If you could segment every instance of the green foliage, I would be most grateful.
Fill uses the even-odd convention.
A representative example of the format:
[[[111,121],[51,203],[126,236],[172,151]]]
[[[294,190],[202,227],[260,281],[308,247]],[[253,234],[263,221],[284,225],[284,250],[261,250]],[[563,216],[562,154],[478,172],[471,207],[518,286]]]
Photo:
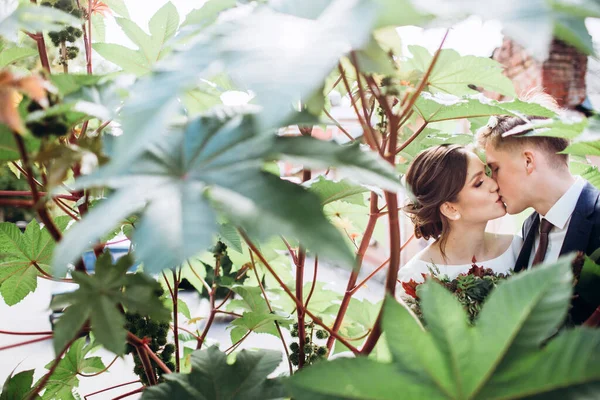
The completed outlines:
[[[37,288],[37,278],[40,273],[38,268],[49,276],[52,272],[50,263],[56,243],[46,228],[41,228],[37,221],[33,220],[28,225],[23,234],[14,223],[0,223],[0,280],[0,292],[6,304],[10,306],[17,304]],[[67,217],[56,218],[55,222],[59,230],[63,231],[71,219]]]
[[[216,299],[223,299],[229,291],[229,286],[233,285],[239,272],[233,269],[233,264],[227,253],[227,247],[223,242],[219,241],[211,250],[214,257],[214,266],[202,262],[205,268],[205,280],[209,287],[215,288],[213,294]],[[208,290],[203,285],[200,291],[199,288],[200,295],[205,298],[209,298]],[[237,280],[237,283],[243,283],[247,276],[246,274]],[[215,275],[215,270],[218,264],[218,274]]]
[[[0,34],[3,38],[13,42],[18,42],[18,33],[21,29],[32,32],[61,29],[66,25],[79,26],[82,22],[77,18],[60,10],[51,8],[38,6],[29,2],[23,2],[16,0],[8,0],[0,7]]]
[[[80,338],[75,341],[60,361],[56,369],[50,377],[49,382],[42,396],[42,400],[51,400],[55,399],[68,400],[75,400],[73,389],[79,386],[79,374],[85,373],[90,374],[102,371],[105,367],[100,357],[95,356],[91,357],[86,357],[98,347],[92,342],[86,344],[87,338]],[[47,364],[45,368],[49,369],[52,363]]]
[[[24,47],[10,47],[5,49],[0,44],[0,68],[5,67],[11,64],[33,56],[37,54],[37,51],[32,48]]]
[[[14,375],[13,374],[9,375],[4,383],[0,396],[0,400],[21,400],[25,398],[32,388],[34,370],[26,370],[18,373]],[[42,399],[38,395],[33,399],[38,400]]]
[[[364,205],[364,199],[362,194],[369,191],[364,187],[356,185],[347,180],[333,181],[329,180],[322,176],[319,176],[303,184],[308,187],[310,191],[317,194],[321,199],[321,204],[325,205],[332,202],[340,200],[353,204]]]
[[[124,354],[126,333],[125,327],[125,318],[118,307],[123,306],[129,311],[149,316],[157,321],[169,321],[170,313],[158,298],[163,291],[158,282],[148,276],[141,273],[132,274],[127,272],[133,261],[131,256],[125,256],[119,259],[115,265],[112,264],[110,254],[106,252],[96,260],[95,275],[86,275],[78,271],[73,272],[73,278],[80,286],[75,292],[57,295],[52,301],[51,308],[67,307],[55,326],[54,347],[57,352],[81,329],[85,321],[90,320],[90,326],[99,344],[118,355]]]
[[[143,400],[163,399],[198,400],[220,399],[225,400],[262,400],[283,398],[285,394],[278,378],[268,380],[267,375],[273,372],[282,359],[279,352],[268,350],[249,351],[243,350],[236,354],[234,363],[228,362],[227,356],[216,347],[211,347],[205,350],[193,352],[191,356],[192,369],[189,374],[170,374],[165,376],[166,382],[158,385],[146,388],[142,396]]]
[[[399,182],[388,166],[372,154],[360,151],[357,146],[344,147],[310,138],[287,138],[256,134],[256,120],[252,114],[228,116],[222,119],[211,116],[199,118],[164,136],[163,142],[144,153],[125,171],[116,169],[110,165],[94,175],[80,180],[79,187],[105,185],[118,188],[116,193],[92,210],[82,222],[74,226],[71,234],[65,237],[55,254],[55,264],[60,274],[66,264],[75,258],[89,246],[89,242],[101,236],[125,217],[147,205],[133,235],[137,256],[144,264],[146,272],[154,273],[180,265],[188,258],[209,247],[218,231],[216,211],[239,224],[251,235],[264,238],[272,235],[283,234],[300,239],[310,249],[330,259],[342,261],[346,265],[351,265],[353,258],[339,233],[324,217],[317,197],[296,185],[260,170],[264,161],[281,158],[303,163],[307,168],[328,165],[352,172],[357,179],[395,189],[399,188]],[[171,243],[166,247],[158,249],[155,243]],[[173,158],[178,152],[182,157]]]
[[[562,331],[546,345],[547,340],[554,335],[565,317],[571,293],[571,258],[567,257],[552,265],[546,265],[517,275],[499,285],[487,301],[474,327],[469,327],[465,313],[455,298],[437,283],[427,282],[419,293],[422,298],[427,330],[423,329],[409,310],[388,297],[384,307],[383,329],[392,358],[390,363],[381,363],[362,358],[336,360],[329,363],[323,363],[302,371],[286,381],[291,395],[298,399],[372,399],[396,399],[399,392],[408,398],[423,398],[490,399],[532,397],[549,398],[581,398],[599,388],[600,382],[600,359],[595,356],[600,348],[600,336],[596,330],[584,328]]]
[[[126,35],[139,49],[133,50],[120,45],[109,43],[95,43],[93,47],[101,56],[119,66],[126,72],[141,75],[149,73],[155,63],[170,52],[168,41],[174,36],[179,24],[179,17],[176,7],[169,1],[156,12],[149,21],[149,34],[127,17],[117,17],[116,21]]]

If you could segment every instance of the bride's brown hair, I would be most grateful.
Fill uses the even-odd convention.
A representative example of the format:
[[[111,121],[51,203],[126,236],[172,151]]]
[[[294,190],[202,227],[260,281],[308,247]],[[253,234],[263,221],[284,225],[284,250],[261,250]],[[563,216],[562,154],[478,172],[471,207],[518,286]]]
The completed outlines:
[[[404,211],[408,214],[414,225],[415,237],[427,239],[433,238],[440,242],[440,249],[443,255],[449,227],[448,219],[441,212],[439,207],[446,202],[455,202],[459,193],[466,182],[468,163],[467,149],[463,146],[457,145],[439,145],[425,150],[417,155],[410,165],[406,174],[406,182],[410,193],[411,201],[404,207]]]

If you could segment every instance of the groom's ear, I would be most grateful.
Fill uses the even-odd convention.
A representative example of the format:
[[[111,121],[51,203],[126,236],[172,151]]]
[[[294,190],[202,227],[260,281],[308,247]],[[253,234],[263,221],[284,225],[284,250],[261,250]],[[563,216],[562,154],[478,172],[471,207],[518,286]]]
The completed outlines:
[[[460,214],[459,211],[454,204],[449,202],[444,202],[440,207],[440,213],[450,220],[456,220],[460,218]]]
[[[536,163],[535,153],[533,151],[529,150],[525,150],[522,154],[525,169],[528,175],[532,173],[535,169]]]

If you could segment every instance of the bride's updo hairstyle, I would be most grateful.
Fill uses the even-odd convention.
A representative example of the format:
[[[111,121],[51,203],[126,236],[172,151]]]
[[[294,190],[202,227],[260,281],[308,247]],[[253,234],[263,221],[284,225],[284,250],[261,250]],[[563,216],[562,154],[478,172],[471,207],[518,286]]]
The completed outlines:
[[[409,192],[410,202],[404,207],[404,211],[408,214],[413,223],[416,237],[427,239],[433,238],[440,241],[440,247],[442,254],[447,236],[449,225],[448,220],[440,211],[440,206],[446,202],[455,202],[459,193],[465,184],[467,176],[468,160],[467,150],[464,146],[456,145],[439,145],[425,150],[417,155],[410,165],[405,177]]]

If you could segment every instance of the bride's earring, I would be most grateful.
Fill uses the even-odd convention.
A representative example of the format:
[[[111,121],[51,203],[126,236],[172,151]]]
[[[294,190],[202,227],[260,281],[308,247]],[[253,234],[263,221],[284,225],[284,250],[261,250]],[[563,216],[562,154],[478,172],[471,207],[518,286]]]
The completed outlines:
[[[456,220],[460,219],[461,215],[459,214],[456,215],[452,218],[455,220]]]

